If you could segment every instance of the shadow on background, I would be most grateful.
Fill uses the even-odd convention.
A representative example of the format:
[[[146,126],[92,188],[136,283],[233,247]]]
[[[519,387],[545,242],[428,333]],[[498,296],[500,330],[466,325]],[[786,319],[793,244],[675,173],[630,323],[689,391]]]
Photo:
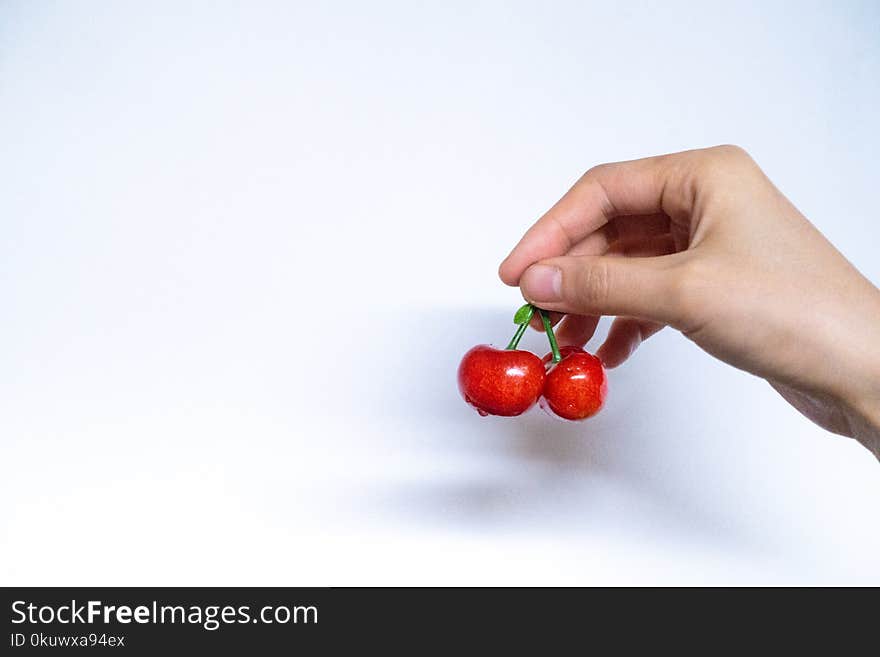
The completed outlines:
[[[633,360],[610,373],[609,398],[605,410],[584,423],[567,423],[551,418],[537,408],[518,418],[483,418],[464,404],[456,387],[456,369],[463,353],[479,341],[503,346],[514,329],[509,312],[460,310],[408,311],[395,317],[383,316],[383,323],[399,327],[393,338],[373,336],[382,359],[383,383],[366,396],[364,412],[381,414],[385,422],[391,415],[402,428],[389,437],[387,449],[404,450],[428,464],[414,472],[401,472],[400,481],[383,490],[367,492],[371,505],[411,523],[494,526],[509,530],[564,526],[566,531],[652,533],[658,530],[701,535],[704,540],[741,543],[754,542],[747,521],[731,503],[747,474],[726,460],[726,448],[692,431],[676,429],[693,425],[694,398],[684,405],[676,396],[701,374],[693,371],[670,381],[668,367],[686,351],[697,348],[670,330],[645,344]],[[542,355],[548,350],[545,335],[530,330],[521,346]],[[608,327],[605,319],[588,347],[594,351]]]

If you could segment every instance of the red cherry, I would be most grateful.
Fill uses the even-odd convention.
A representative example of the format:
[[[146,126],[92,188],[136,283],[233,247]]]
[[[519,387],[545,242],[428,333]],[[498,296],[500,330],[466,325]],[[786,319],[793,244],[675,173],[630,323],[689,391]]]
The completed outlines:
[[[563,359],[574,353],[587,353],[582,348],[571,345],[566,346],[560,346],[559,349],[561,356]],[[552,352],[546,355],[541,361],[545,364],[545,368],[548,369],[553,366],[552,359],[553,355]]]
[[[478,345],[469,350],[463,357],[458,370],[458,381],[459,389],[465,401],[476,409],[480,415],[517,416],[533,406],[541,393],[545,378],[545,370],[542,361],[534,354],[527,351],[499,349],[486,345]]]
[[[560,352],[563,357],[561,361],[553,366],[551,362],[553,353],[546,355],[542,362],[549,367],[540,404],[542,408],[550,414],[568,420],[583,420],[596,414],[603,406],[607,393],[607,380],[604,368],[599,358],[576,347],[561,347]]]

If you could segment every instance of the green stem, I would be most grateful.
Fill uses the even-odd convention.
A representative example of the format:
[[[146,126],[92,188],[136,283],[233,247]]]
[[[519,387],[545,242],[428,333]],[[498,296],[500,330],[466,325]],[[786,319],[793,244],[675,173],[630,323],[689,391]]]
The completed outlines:
[[[549,317],[549,313],[542,309],[538,309],[550,344],[552,355],[552,363],[559,363],[562,358],[558,345]]]
[[[519,343],[527,328],[528,324],[520,324],[510,342],[506,348],[508,350],[515,350]]]

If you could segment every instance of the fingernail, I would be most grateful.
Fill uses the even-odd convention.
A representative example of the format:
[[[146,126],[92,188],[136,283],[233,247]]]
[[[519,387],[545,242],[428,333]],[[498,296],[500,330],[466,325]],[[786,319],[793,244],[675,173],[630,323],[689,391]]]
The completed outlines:
[[[520,282],[520,286],[527,299],[538,303],[559,301],[561,297],[561,270],[556,267],[545,265],[533,265],[526,270]]]

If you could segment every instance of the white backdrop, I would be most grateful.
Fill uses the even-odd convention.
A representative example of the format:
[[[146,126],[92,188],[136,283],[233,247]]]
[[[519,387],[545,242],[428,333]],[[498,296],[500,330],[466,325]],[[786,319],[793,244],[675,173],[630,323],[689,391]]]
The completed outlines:
[[[497,280],[495,268],[524,229],[592,164],[727,142],[744,145],[793,201],[875,282],[880,281],[876,195],[880,139],[880,10],[877,3],[502,3],[168,3],[20,2],[0,4],[0,558],[0,584],[367,584],[880,583],[880,467],[866,449],[811,426],[761,381],[717,363],[672,331],[655,337],[611,377],[607,410],[585,425],[563,425],[537,413],[518,419],[478,418],[457,396],[454,373],[462,353],[476,342],[506,343],[520,296]],[[543,352],[543,336],[532,334],[525,343]]]

